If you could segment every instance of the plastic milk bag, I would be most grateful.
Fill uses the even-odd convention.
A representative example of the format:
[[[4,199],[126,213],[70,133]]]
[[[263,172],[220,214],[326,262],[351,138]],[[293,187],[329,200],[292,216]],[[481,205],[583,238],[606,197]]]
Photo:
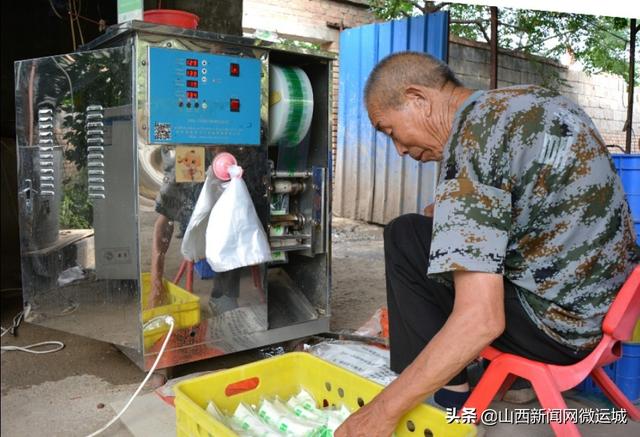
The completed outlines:
[[[242,168],[238,166],[229,166],[231,181],[211,210],[206,231],[206,258],[212,269],[217,272],[223,272],[239,268],[263,263],[271,261],[271,250],[266,233],[259,219],[247,188],[242,176]]]
[[[214,205],[220,197],[224,190],[226,184],[213,175],[211,168],[206,171],[206,178],[190,219],[182,241],[181,251],[185,259],[196,262],[205,258],[205,250],[206,232],[209,215]]]

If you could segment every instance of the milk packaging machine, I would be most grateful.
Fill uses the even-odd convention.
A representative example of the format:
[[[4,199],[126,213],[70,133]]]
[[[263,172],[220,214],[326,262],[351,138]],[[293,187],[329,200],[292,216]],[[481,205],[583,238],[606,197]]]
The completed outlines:
[[[332,54],[250,39],[134,21],[112,27],[105,34],[73,54],[18,61],[15,66],[19,204],[24,316],[31,323],[113,343],[142,368],[150,368],[169,329],[154,318],[166,314],[175,318],[175,331],[160,362],[161,368],[312,335],[329,330],[330,309],[331,85]],[[205,260],[185,261],[180,243],[212,163],[226,155],[243,167],[243,177],[272,249],[272,262],[224,272],[214,272]],[[215,180],[214,198],[224,192],[225,180]]]

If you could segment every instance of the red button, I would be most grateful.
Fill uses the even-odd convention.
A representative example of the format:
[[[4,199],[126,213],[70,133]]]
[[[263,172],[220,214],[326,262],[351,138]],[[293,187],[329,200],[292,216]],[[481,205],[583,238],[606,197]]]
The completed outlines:
[[[239,76],[240,72],[240,69],[239,64],[235,63],[231,63],[230,66],[230,72],[231,76]]]
[[[238,99],[231,99],[230,102],[230,110],[233,112],[239,112],[240,108],[240,100]]]

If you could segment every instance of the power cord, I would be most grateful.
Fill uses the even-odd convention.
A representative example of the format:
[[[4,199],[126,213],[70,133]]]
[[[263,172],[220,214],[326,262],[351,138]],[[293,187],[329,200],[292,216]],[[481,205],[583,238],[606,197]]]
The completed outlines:
[[[16,351],[37,354],[44,354],[56,352],[64,348],[65,347],[64,343],[57,341],[46,341],[24,346],[1,346],[0,350],[5,351]],[[24,310],[18,313],[13,319],[12,326],[8,329],[0,326],[1,331],[0,337],[2,337],[9,332],[14,338],[17,334],[17,330],[24,318],[25,312]],[[44,346],[54,346],[49,349],[40,350],[37,348],[41,348]]]
[[[35,354],[44,354],[56,352],[64,348],[65,346],[63,342],[57,341],[45,341],[22,347],[16,346],[2,346],[1,349],[3,351],[17,351],[30,353]],[[34,350],[37,348],[51,345],[55,346],[51,349],[39,350]]]
[[[148,381],[155,370],[163,354],[174,329],[175,323],[173,317],[166,315],[156,317],[150,320],[144,325],[143,329],[152,324],[156,324],[159,322],[163,322],[170,326],[169,330],[163,343],[156,359],[145,378],[137,389],[119,413],[102,428],[87,436],[88,437],[93,437],[98,435],[103,432],[119,419],[129,407],[130,405]]]
[[[169,325],[169,330],[163,343],[156,359],[143,381],[119,413],[102,428],[86,437],[92,437],[96,436],[103,432],[119,419],[126,411],[142,389],[146,384],[155,370],[164,352],[173,332],[175,324],[174,318],[167,315],[162,315],[154,318],[148,321],[143,327],[143,330],[150,326],[155,327],[159,324],[163,323]],[[45,341],[22,347],[16,346],[2,346],[1,351],[18,351],[36,354],[43,354],[56,352],[66,347],[61,341]],[[9,332],[15,337],[16,331],[24,317],[24,311],[22,311],[14,317],[11,328],[0,327],[2,331],[0,337],[2,337]],[[53,344],[54,348],[45,350],[33,350],[36,348]]]
[[[20,311],[13,319],[11,327],[7,329],[1,326],[0,327],[2,331],[0,337],[2,337],[7,333],[11,333],[12,336],[16,336],[16,331],[18,327],[19,327],[24,317],[24,311]]]

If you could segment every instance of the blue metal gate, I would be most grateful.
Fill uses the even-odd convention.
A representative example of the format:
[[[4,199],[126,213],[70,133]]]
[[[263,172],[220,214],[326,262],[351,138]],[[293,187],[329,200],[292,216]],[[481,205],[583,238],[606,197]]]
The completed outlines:
[[[445,11],[423,16],[377,24],[373,24],[343,31],[340,38],[338,132],[336,162],[336,181],[334,193],[334,212],[340,216],[384,224],[401,214],[421,211],[428,204],[433,202],[437,173],[437,163],[423,164],[408,157],[399,157],[390,139],[376,131],[370,123],[364,106],[363,91],[368,75],[377,62],[391,53],[410,50],[428,53],[446,61],[448,45],[448,15]]]

